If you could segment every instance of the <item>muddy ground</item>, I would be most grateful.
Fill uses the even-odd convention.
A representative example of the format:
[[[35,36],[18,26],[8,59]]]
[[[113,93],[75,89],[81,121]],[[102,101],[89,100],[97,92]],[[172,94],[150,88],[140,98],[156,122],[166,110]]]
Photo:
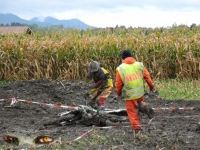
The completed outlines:
[[[105,150],[109,149],[138,150],[167,150],[171,149],[186,150],[195,150],[200,149],[200,132],[195,131],[197,124],[200,120],[200,101],[191,101],[179,100],[175,101],[162,99],[157,94],[147,93],[145,96],[145,100],[155,108],[165,108],[176,107],[176,110],[155,110],[155,118],[148,124],[149,120],[147,116],[141,113],[142,128],[144,134],[147,135],[147,139],[138,140],[134,140],[132,129],[125,127],[115,129],[111,128],[107,129],[95,129],[87,134],[87,132],[94,128],[91,126],[78,125],[66,126],[44,126],[45,121],[57,118],[59,113],[67,110],[63,108],[50,107],[45,105],[40,105],[37,103],[20,102],[13,104],[10,108],[11,100],[5,100],[8,98],[16,97],[22,100],[31,100],[35,102],[43,102],[47,104],[61,104],[67,106],[71,106],[86,105],[85,100],[82,95],[88,90],[90,85],[83,82],[69,81],[56,81],[52,82],[48,80],[40,80],[36,80],[15,82],[8,84],[0,85],[0,125],[0,141],[1,149],[8,149],[12,147],[19,149],[24,149],[28,148],[31,149],[31,146],[26,144],[26,143],[19,146],[12,146],[4,141],[3,136],[6,135],[14,135],[23,138],[31,143],[36,136],[43,135],[47,135],[60,140],[61,144],[44,146],[43,149],[87,149]],[[115,98],[114,90],[106,102],[106,107],[115,108],[125,108],[123,98]],[[182,110],[180,109],[185,107],[195,107],[191,110]],[[81,136],[84,132],[86,136]],[[67,143],[72,140],[71,144]],[[42,149],[38,147],[37,149]]]

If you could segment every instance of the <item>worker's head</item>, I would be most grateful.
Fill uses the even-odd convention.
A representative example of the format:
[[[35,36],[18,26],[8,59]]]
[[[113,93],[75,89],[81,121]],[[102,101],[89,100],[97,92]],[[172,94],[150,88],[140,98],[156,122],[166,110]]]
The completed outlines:
[[[132,54],[130,50],[124,50],[122,53],[122,58],[123,60],[128,57],[132,57]]]
[[[93,73],[93,72],[97,72],[100,68],[100,64],[96,61],[91,61],[89,64],[89,71]]]

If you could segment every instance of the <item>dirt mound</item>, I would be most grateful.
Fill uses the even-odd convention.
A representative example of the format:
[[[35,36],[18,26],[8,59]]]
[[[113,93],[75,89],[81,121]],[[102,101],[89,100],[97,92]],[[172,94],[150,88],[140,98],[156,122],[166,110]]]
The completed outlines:
[[[29,143],[33,142],[33,139],[39,135],[49,135],[55,139],[59,139],[62,143],[66,143],[77,138],[86,132],[88,134],[79,140],[86,139],[85,143],[73,144],[68,145],[64,144],[59,148],[68,149],[76,149],[78,146],[80,150],[88,148],[93,149],[142,149],[140,150],[149,149],[172,149],[173,146],[180,150],[193,149],[199,149],[200,145],[199,139],[200,133],[195,130],[199,121],[200,105],[200,101],[191,101],[179,100],[175,101],[162,99],[156,93],[146,93],[145,98],[146,102],[152,105],[155,111],[156,117],[151,122],[146,115],[140,114],[141,116],[143,132],[149,137],[145,140],[134,141],[133,137],[133,133],[130,128],[106,129],[91,131],[92,126],[77,125],[69,126],[47,127],[43,125],[45,121],[57,118],[60,112],[66,111],[66,109],[58,107],[60,104],[66,106],[71,106],[86,105],[87,103],[83,96],[85,92],[89,89],[90,84],[74,81],[51,81],[42,79],[40,80],[35,80],[15,82],[8,84],[0,85],[0,106],[1,120],[0,137],[1,135],[0,145],[4,148],[9,147],[3,139],[3,135],[13,135],[27,137],[31,138]],[[122,97],[117,99],[114,89],[106,102],[106,107],[113,108],[126,108]],[[7,98],[13,98],[15,97],[21,100],[27,100],[25,101],[20,101],[14,104],[10,108],[11,100]],[[105,142],[95,143],[88,141],[96,138],[97,142],[102,137],[106,138],[100,140]]]

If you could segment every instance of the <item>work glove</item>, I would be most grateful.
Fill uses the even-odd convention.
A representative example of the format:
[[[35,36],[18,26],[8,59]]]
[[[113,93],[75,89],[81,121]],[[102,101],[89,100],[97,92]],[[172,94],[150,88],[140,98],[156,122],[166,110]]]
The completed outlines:
[[[150,87],[149,91],[147,90],[144,91],[144,96],[147,97],[151,96],[155,97],[159,96],[159,92],[156,90],[152,88],[152,90]]]
[[[121,91],[117,93],[116,88],[114,91],[117,95],[119,98],[122,94],[122,91]]]
[[[155,93],[157,96],[159,93],[156,89],[152,88],[150,88],[150,91],[151,93]]]

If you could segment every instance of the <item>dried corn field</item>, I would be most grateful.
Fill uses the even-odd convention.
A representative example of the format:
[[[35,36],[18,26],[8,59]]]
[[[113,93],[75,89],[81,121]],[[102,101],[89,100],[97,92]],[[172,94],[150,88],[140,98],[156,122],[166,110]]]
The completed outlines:
[[[149,70],[153,78],[163,79],[168,78],[175,78],[200,79],[200,30],[197,25],[193,30],[186,27],[173,27],[170,29],[157,28],[149,31],[141,28],[127,29],[121,28],[113,30],[109,29],[105,29],[80,31],[75,29],[71,30],[67,29],[63,31],[58,31],[50,33],[42,33],[38,31],[35,35],[31,36],[19,35],[7,35],[3,37],[0,37],[0,78],[8,80],[23,80],[43,78],[57,80],[65,79],[82,80],[87,71],[87,64],[92,59],[101,62],[111,73],[114,78],[115,74],[115,69],[121,62],[121,52],[125,49],[129,49],[133,52],[134,56],[138,61],[142,61]]]

